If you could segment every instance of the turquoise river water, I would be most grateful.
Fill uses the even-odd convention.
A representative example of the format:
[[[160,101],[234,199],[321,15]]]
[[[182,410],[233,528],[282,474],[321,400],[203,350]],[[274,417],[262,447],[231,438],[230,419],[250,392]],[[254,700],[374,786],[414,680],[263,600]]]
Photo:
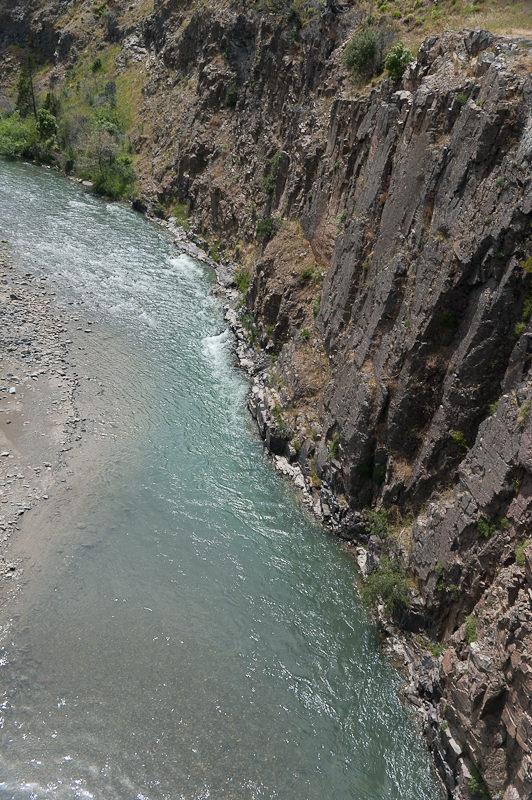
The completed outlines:
[[[57,553],[72,553],[68,559],[42,553],[44,569],[11,604],[12,623],[0,650],[0,800],[80,797],[101,800],[179,800],[277,798],[281,800],[435,800],[441,796],[416,720],[400,701],[400,677],[381,656],[376,632],[357,596],[354,559],[307,514],[290,487],[275,472],[245,411],[246,381],[232,366],[231,339],[224,330],[221,303],[209,294],[215,279],[210,269],[177,252],[170,237],[124,205],[93,198],[53,172],[22,164],[0,162],[0,230],[10,240],[16,260],[52,284],[64,309],[80,308],[99,322],[81,354],[83,371],[93,370],[102,385],[97,412],[111,435],[91,440],[85,474],[73,479],[70,507],[40,532],[44,543],[60,536]]]

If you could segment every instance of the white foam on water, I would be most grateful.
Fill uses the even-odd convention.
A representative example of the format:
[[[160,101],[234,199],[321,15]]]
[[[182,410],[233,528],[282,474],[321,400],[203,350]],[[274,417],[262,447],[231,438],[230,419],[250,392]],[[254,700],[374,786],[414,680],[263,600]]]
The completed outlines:
[[[230,331],[227,329],[219,334],[202,338],[202,352],[216,368],[226,367],[227,363],[226,358],[228,347],[232,340]]]
[[[174,258],[169,258],[168,261],[174,267],[176,271],[188,277],[191,276],[202,276],[205,272],[205,267],[185,254],[181,254]]]

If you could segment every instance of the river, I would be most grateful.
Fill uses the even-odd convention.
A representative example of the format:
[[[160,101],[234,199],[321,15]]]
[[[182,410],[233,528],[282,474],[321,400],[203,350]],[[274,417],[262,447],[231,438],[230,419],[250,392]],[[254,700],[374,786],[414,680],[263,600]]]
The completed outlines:
[[[38,559],[43,567],[9,606],[11,620],[0,651],[3,704],[0,713],[0,798],[94,798],[98,800],[175,800],[276,798],[294,800],[422,800],[442,797],[417,722],[400,700],[400,677],[381,655],[377,635],[357,595],[354,559],[308,515],[291,488],[276,474],[246,413],[247,380],[232,367],[231,340],[224,328],[221,302],[209,294],[215,279],[210,269],[177,252],[169,236],[124,205],[93,198],[51,171],[0,160],[0,228],[20,265],[53,284],[60,308],[97,322],[73,366],[98,376],[95,417],[105,433],[87,442],[88,465],[71,476],[70,503],[43,518]]]

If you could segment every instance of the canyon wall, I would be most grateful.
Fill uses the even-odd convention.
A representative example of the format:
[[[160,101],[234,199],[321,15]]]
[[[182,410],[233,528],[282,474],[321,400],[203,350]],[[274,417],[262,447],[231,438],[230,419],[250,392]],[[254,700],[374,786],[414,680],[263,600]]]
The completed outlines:
[[[61,88],[76,64],[114,47],[115,73],[141,88],[130,133],[138,184],[137,208],[171,215],[173,207],[185,208],[192,233],[216,261],[238,264],[237,278],[247,290],[241,319],[264,368],[257,377],[250,405],[270,448],[295,470],[316,508],[344,539],[366,544],[372,528],[364,508],[386,508],[387,526],[379,544],[372,535],[367,552],[385,550],[408,578],[408,598],[390,611],[395,621],[414,638],[424,631],[445,649],[412,674],[411,690],[424,706],[427,733],[450,798],[529,798],[532,794],[531,732],[532,550],[529,546],[532,504],[531,402],[532,314],[532,40],[503,38],[478,29],[444,33],[428,37],[398,83],[388,77],[357,84],[342,63],[342,52],[360,18],[359,8],[328,3],[295,32],[286,15],[260,13],[241,6],[207,6],[156,0],[153,10],[135,17],[126,5],[84,24],[73,3],[0,4],[5,58],[0,70],[2,86],[11,87],[17,72],[17,48],[31,48],[43,65],[40,85]],[[50,21],[63,13],[61,26]]]

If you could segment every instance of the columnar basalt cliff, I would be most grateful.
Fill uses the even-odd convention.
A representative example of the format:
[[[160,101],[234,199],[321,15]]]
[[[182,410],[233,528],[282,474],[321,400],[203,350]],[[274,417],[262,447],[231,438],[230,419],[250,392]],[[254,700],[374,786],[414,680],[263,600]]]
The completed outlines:
[[[399,82],[386,78],[358,87],[342,64],[342,52],[363,12],[329,2],[295,33],[284,14],[264,14],[239,6],[206,6],[157,0],[153,9],[118,3],[83,23],[83,4],[63,3],[0,4],[3,59],[0,76],[5,91],[14,85],[22,48],[30,48],[44,65],[38,79],[42,88],[67,86],[76,64],[113,50],[114,77],[139,91],[130,134],[136,158],[137,208],[163,215],[185,206],[194,238],[218,261],[237,267],[236,282],[246,290],[242,314],[230,310],[229,319],[261,357],[249,366],[255,377],[249,405],[279,466],[294,478],[315,510],[344,538],[360,545],[378,533],[363,508],[385,508],[388,526],[359,556],[366,572],[377,571],[379,551],[386,550],[407,582],[407,595],[392,605],[394,622],[413,635],[423,631],[445,648],[440,654],[420,657],[415,640],[400,646],[412,656],[409,693],[424,710],[426,731],[449,796],[457,800],[483,796],[513,800],[532,796],[532,547],[527,547],[532,525],[531,377],[532,332],[532,39],[500,37],[479,29],[437,34],[426,39]]]

